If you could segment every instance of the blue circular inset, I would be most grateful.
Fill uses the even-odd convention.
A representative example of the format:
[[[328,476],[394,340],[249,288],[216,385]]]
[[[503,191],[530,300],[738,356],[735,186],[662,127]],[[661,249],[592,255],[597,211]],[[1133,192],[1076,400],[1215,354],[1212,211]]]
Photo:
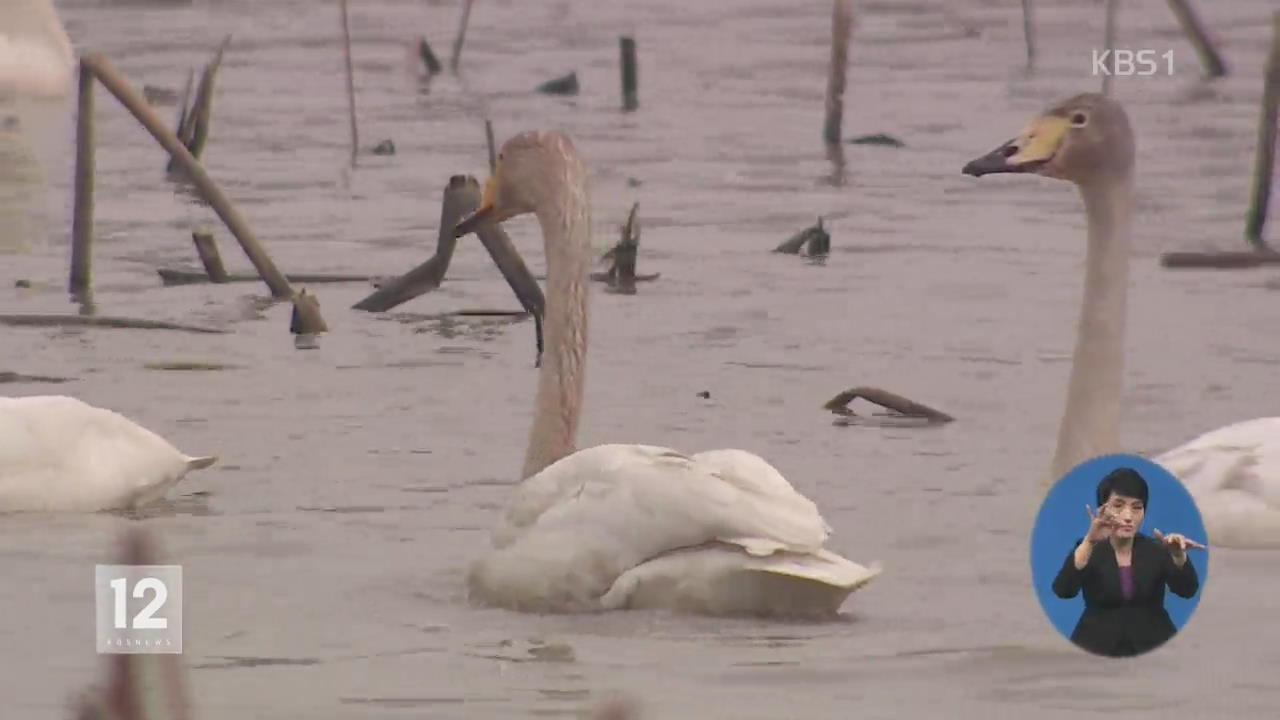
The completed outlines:
[[[1206,534],[1200,514],[1191,496],[1177,478],[1158,464],[1136,455],[1114,454],[1094,458],[1076,466],[1053,486],[1042,503],[1032,532],[1030,558],[1034,591],[1049,620],[1064,637],[1071,638],[1085,608],[1083,589],[1067,599],[1054,592],[1054,583],[1068,556],[1088,532],[1090,521],[1086,506],[1097,512],[1096,492],[1100,481],[1114,470],[1127,467],[1137,472],[1148,485],[1148,500],[1138,534],[1153,539],[1157,529],[1166,535],[1178,532],[1191,540],[1207,545]],[[1209,550],[1187,549],[1187,556],[1194,569],[1199,586],[1191,597],[1185,598],[1165,589],[1163,605],[1176,629],[1180,631],[1197,606],[1208,575]],[[1095,545],[1095,554],[1102,550],[1108,540]],[[1109,569],[1116,574],[1114,555]]]

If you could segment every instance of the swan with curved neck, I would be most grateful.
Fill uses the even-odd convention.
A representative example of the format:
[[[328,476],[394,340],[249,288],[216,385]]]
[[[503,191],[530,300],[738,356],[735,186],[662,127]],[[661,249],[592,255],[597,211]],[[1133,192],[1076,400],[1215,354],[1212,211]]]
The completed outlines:
[[[729,448],[689,456],[668,448],[636,444],[608,444],[577,450],[576,437],[584,390],[587,337],[587,273],[590,261],[591,213],[587,187],[587,170],[569,138],[557,131],[525,132],[505,142],[476,213],[458,225],[461,236],[481,225],[532,212],[542,229],[546,256],[545,354],[539,371],[534,417],[520,483],[487,553],[473,564],[467,580],[473,601],[528,612],[575,612],[651,608],[712,614],[825,615],[835,614],[848,596],[880,573],[825,549],[830,530],[814,504],[791,486],[774,467],[753,453]]]
[[[208,467],[217,460],[213,457],[193,457],[180,452],[163,438],[119,414],[66,396],[32,396],[28,397],[0,397],[0,512],[88,512],[135,508],[157,501],[192,470]]]
[[[963,173],[975,176],[998,173],[1027,173],[1074,182],[1081,196],[1088,222],[1083,296],[1066,400],[1051,469],[1053,479],[1061,476],[1078,464],[1099,455],[1122,452],[1119,431],[1124,377],[1124,355],[1136,146],[1129,118],[1119,103],[1100,94],[1086,93],[1063,100],[1034,119],[1018,137],[965,165]],[[1263,417],[1236,423],[1204,434],[1153,459],[1179,478],[1197,502],[1212,544],[1231,547],[1280,547],[1280,417]]]
[[[51,0],[4,0],[4,8],[0,9],[0,95],[11,93],[42,98],[58,98],[66,96],[71,89],[75,59],[75,52]]]

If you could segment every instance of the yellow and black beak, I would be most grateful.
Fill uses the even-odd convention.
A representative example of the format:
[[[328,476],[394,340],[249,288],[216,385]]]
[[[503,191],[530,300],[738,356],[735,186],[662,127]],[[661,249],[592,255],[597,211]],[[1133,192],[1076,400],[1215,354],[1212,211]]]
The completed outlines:
[[[1052,160],[1061,147],[1069,126],[1068,118],[1048,114],[1035,120],[1016,138],[988,153],[967,163],[961,171],[965,174],[979,177],[986,174],[1035,172]]]
[[[469,216],[460,221],[454,230],[454,237],[460,238],[475,231],[477,227],[491,220],[496,214],[494,210],[494,204],[496,193],[498,168],[495,168],[483,187],[478,208]]]

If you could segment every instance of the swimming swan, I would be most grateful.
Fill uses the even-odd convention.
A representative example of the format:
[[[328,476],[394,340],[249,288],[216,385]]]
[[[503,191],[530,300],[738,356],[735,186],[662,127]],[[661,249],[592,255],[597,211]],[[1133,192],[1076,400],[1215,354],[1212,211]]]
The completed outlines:
[[[192,470],[206,468],[217,460],[213,457],[193,457],[181,453],[166,440],[117,413],[65,396],[33,396],[20,398],[0,397],[0,512],[40,511],[45,512],[82,512],[134,508],[156,501]]]
[[[68,94],[72,86],[75,55],[72,45],[50,0],[3,0],[4,8],[0,9],[0,95],[13,93],[42,98],[61,98]]]
[[[557,131],[525,132],[505,142],[476,213],[459,224],[456,233],[464,236],[482,223],[497,223],[525,213],[534,213],[542,229],[546,258],[545,352],[539,373],[533,421],[520,486],[493,536],[491,550],[472,565],[468,577],[470,598],[479,603],[527,612],[574,612],[650,608],[719,615],[735,614],[828,616],[837,612],[847,597],[880,573],[879,566],[865,567],[823,548],[831,530],[812,501],[797,492],[766,460],[740,449],[715,450],[689,456],[668,448],[637,444],[607,444],[574,451],[583,393],[587,334],[587,276],[590,260],[591,215],[584,166],[570,139]]]
[[[1077,464],[1098,455],[1120,452],[1119,420],[1123,387],[1124,341],[1134,177],[1135,142],[1128,116],[1117,102],[1097,93],[1077,95],[1057,104],[1030,123],[1017,138],[966,165],[962,172],[975,176],[996,173],[1030,173],[1075,182],[1082,197],[1088,222],[1083,300],[1065,407],[1052,466],[1052,478],[1060,477]],[[1153,459],[1178,477],[1194,498],[1203,517],[1210,544],[1229,547],[1280,547],[1280,417],[1265,417],[1240,422],[1204,434]]]

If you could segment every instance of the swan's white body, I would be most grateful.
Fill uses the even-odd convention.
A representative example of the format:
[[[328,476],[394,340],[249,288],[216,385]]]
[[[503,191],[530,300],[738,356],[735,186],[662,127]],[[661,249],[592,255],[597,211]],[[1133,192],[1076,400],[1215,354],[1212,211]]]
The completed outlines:
[[[87,512],[138,507],[159,499],[191,470],[207,467],[216,461],[211,457],[194,457],[183,454],[163,438],[119,414],[66,396],[34,396],[17,398],[0,398],[0,512]]]
[[[609,444],[574,451],[584,386],[591,217],[586,188],[586,171],[568,138],[556,132],[518,134],[505,144],[476,215],[458,227],[465,234],[485,216],[494,222],[532,211],[541,225],[547,259],[545,326],[546,350],[539,373],[535,416],[519,486],[503,521],[494,533],[492,550],[474,564],[469,574],[470,597],[476,602],[528,612],[573,612],[649,608],[716,614],[829,615],[837,612],[845,598],[880,573],[879,567],[866,568],[824,549],[830,530],[813,503],[795,490],[771,464],[744,450],[717,450],[689,456],[667,448],[634,444]]]
[[[1264,417],[1231,424],[1203,434],[1152,459],[1178,477],[1193,497],[1202,516],[1209,542],[1215,546],[1236,547],[1280,547],[1280,417]]]
[[[848,595],[878,575],[879,567],[867,568],[823,549],[831,530],[813,503],[794,489],[777,470],[755,454],[733,448],[686,456],[668,448],[631,444],[608,444],[582,450],[559,460],[521,484],[502,525],[494,532],[494,550],[472,568],[472,595],[485,602],[530,612],[583,612],[624,609],[662,608],[714,614],[827,615],[837,612]]]
[[[0,10],[0,95],[9,94],[41,98],[59,98],[68,94],[72,86],[75,54],[64,28],[50,0],[4,0],[4,6]]]

